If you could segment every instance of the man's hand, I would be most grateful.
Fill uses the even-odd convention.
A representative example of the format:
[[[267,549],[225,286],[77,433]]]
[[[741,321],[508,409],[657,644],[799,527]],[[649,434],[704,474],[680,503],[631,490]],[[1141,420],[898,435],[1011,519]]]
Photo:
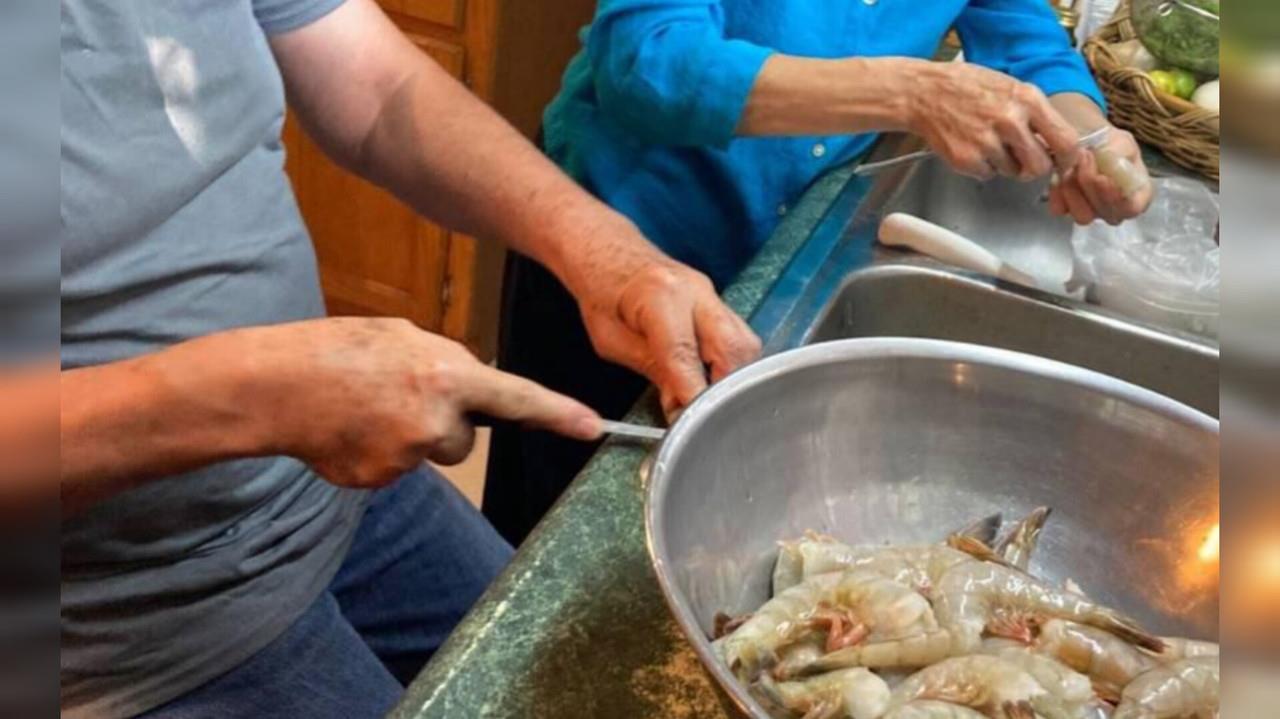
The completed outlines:
[[[162,351],[129,360],[61,373],[61,495],[65,517],[133,487],[223,460],[259,456],[290,455],[308,463],[329,481],[343,486],[374,487],[387,484],[425,460],[454,464],[467,456],[474,440],[468,414],[479,413],[540,427],[587,441],[600,436],[600,417],[580,403],[480,363],[457,343],[422,331],[403,320],[338,318],[229,331],[184,342]]]
[[[499,371],[480,362],[458,343],[418,329],[406,320],[335,318],[241,331],[240,344],[261,391],[255,393],[263,415],[270,418],[269,447],[272,452],[301,458],[328,480],[339,485],[366,488],[387,484],[425,460],[450,465],[464,460],[473,447],[475,433],[467,417],[473,412],[518,422],[584,440],[596,439],[601,431],[599,417],[586,406],[526,380]]]
[[[572,262],[549,262],[577,299],[595,350],[603,357],[641,373],[659,387],[663,410],[670,420],[712,382],[716,381],[760,355],[760,341],[740,317],[722,303],[708,277],[668,258],[647,242],[630,222],[600,206],[597,216],[599,224],[576,244]]]

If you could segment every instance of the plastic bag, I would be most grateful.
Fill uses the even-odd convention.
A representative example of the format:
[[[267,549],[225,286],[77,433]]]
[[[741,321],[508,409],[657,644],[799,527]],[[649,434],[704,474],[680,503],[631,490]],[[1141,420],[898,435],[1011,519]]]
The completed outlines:
[[[1098,304],[1151,323],[1217,338],[1219,317],[1220,253],[1215,237],[1219,220],[1219,199],[1200,182],[1179,178],[1154,179],[1155,201],[1144,215],[1115,227],[1099,221],[1085,227],[1076,227],[1072,239],[1076,268],[1071,285],[1088,287],[1087,296]]]

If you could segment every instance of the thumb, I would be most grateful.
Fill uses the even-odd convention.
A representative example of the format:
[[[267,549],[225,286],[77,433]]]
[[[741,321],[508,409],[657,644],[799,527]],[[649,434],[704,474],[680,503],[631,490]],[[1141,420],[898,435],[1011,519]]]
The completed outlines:
[[[598,439],[603,431],[599,415],[589,407],[567,396],[557,393],[526,379],[483,365],[478,365],[473,380],[465,383],[459,394],[464,411],[481,413],[500,419],[509,420],[586,441]]]

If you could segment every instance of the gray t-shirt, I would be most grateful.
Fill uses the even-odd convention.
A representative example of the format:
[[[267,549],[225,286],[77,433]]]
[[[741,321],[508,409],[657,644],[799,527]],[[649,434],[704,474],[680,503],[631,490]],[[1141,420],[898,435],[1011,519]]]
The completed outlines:
[[[283,168],[284,91],[266,36],[306,25],[333,10],[343,0],[168,0],[161,2],[62,0],[61,26],[62,84],[62,364],[68,369],[116,361],[228,328],[284,322],[323,315],[314,255]],[[294,459],[276,458],[229,462],[146,485],[108,501],[63,524],[61,696],[65,717],[124,717],[155,707],[231,669],[277,637],[324,590],[346,552],[364,506],[364,493],[335,489]]]

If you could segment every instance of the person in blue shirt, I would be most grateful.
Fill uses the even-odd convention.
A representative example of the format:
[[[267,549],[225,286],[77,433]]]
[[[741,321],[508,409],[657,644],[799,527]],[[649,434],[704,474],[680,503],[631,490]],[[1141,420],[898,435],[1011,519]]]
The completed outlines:
[[[1076,152],[1079,135],[1106,125],[1103,97],[1046,0],[601,0],[580,52],[565,73],[563,88],[544,116],[544,150],[590,191],[627,216],[664,252],[703,271],[722,288],[742,269],[816,177],[865,153],[881,131],[904,131],[921,136],[955,171],[981,178],[1002,175],[1033,181],[1057,170],[1049,210],[1084,224],[1099,218],[1115,223],[1140,213],[1151,201],[1149,189],[1129,198],[1099,172],[1092,154]],[[554,279],[517,257],[510,263],[499,365],[576,396],[609,415],[624,412],[644,386],[641,379],[595,358],[572,304]],[[484,511],[510,540],[519,541],[581,466],[591,450],[543,436],[499,432],[494,439]],[[958,32],[967,62],[930,62],[950,28]],[[1113,130],[1109,148],[1142,168],[1139,149],[1129,133]],[[668,415],[693,399],[668,385],[661,398]]]

